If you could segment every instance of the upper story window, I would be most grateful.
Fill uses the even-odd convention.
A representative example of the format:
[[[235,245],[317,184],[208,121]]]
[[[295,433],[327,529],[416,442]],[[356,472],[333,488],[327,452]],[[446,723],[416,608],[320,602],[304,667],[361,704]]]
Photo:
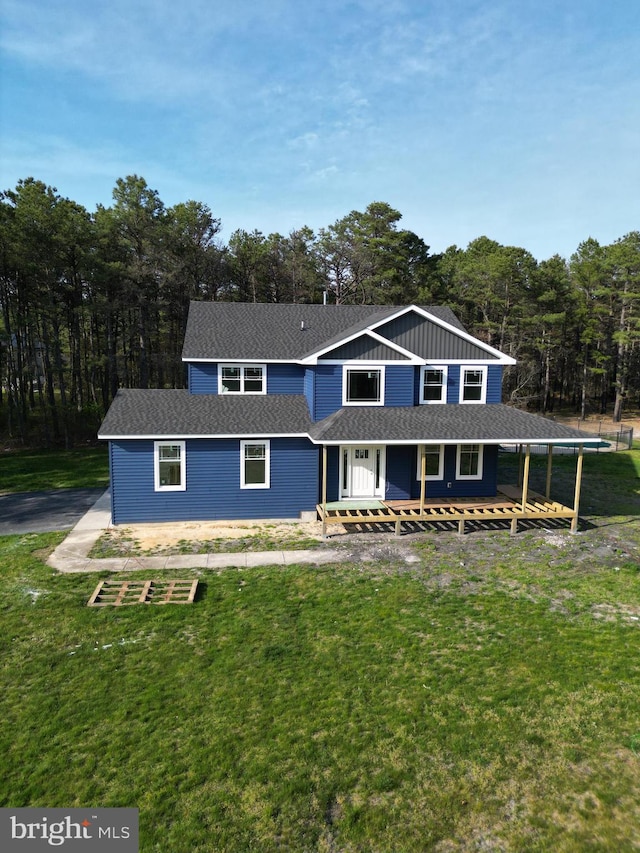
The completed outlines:
[[[154,441],[154,485],[155,491],[186,491],[186,450],[184,441]]]
[[[345,366],[343,370],[343,405],[381,405],[384,401],[384,368],[380,367],[374,368],[354,368]]]
[[[487,366],[461,366],[460,371],[460,403],[486,403],[487,370]]]
[[[420,402],[424,404],[435,403],[447,403],[447,366],[438,367],[424,366],[421,369],[421,381]]]
[[[266,365],[223,365],[219,369],[219,394],[266,394]]]

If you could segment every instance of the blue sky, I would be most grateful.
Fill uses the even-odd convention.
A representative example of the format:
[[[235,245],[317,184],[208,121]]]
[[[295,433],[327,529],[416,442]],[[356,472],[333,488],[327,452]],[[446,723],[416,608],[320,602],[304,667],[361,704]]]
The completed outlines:
[[[640,227],[640,4],[635,0],[485,0],[322,0],[92,0],[0,0],[0,189],[13,188],[19,179],[34,176],[93,211],[98,203],[110,206],[116,178],[141,174],[167,206],[190,199],[205,202],[222,221],[224,241],[237,228],[285,233],[306,224],[316,230],[373,201],[386,201],[403,214],[401,225],[419,234],[435,253],[485,234],[504,244],[525,247],[541,260],[557,252],[567,257],[590,235],[605,244]]]

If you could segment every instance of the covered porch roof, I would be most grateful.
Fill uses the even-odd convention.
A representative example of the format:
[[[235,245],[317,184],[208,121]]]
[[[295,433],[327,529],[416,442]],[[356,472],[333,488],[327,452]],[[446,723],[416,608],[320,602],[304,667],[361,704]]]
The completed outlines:
[[[503,404],[467,405],[448,405],[443,404],[408,407],[344,407],[311,427],[309,435],[315,443],[329,445],[350,443],[367,444],[457,444],[462,443],[535,445],[572,443],[586,445],[599,443],[601,439],[543,417],[525,412]]]

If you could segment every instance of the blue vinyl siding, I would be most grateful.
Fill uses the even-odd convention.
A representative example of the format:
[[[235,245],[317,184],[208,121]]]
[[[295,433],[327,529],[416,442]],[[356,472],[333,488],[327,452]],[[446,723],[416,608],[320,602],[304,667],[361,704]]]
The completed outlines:
[[[484,446],[483,478],[479,480],[456,480],[456,446],[447,445],[445,449],[444,480],[433,481],[429,480],[426,484],[426,496],[431,497],[494,497],[497,490],[497,471],[498,449],[494,446]],[[420,483],[416,476],[417,472],[417,446],[389,445],[386,449],[386,476],[385,499],[390,500],[419,499],[420,495]],[[328,449],[327,482],[327,501],[339,501],[339,448],[333,446]]]
[[[398,446],[392,445],[387,447],[386,456],[386,500],[403,500],[411,497],[412,483],[412,477],[415,472],[416,447],[402,445]]]
[[[500,403],[502,398],[502,365],[488,365],[487,378],[486,403]],[[449,365],[448,370],[447,399],[447,403],[455,404],[459,403],[460,395],[460,380],[461,370],[460,365]]]
[[[489,365],[488,370],[486,403],[501,403],[502,399],[502,365]]]
[[[341,408],[342,404],[342,365],[328,365],[320,364],[315,367],[315,382],[314,405],[312,412],[313,420],[321,420]]]
[[[385,393],[384,406],[412,406],[414,395],[414,382],[415,368],[407,366],[393,366],[387,365],[385,369]]]
[[[313,368],[306,368],[304,377],[303,392],[306,399],[310,414],[312,420],[316,420],[315,413],[315,372]]]
[[[115,524],[142,522],[264,518],[298,518],[301,511],[312,511],[318,499],[319,467],[319,450],[306,439],[290,438],[270,439],[270,457],[271,487],[267,489],[240,489],[240,439],[191,439],[186,442],[187,489],[180,492],[154,492],[154,440],[127,440],[110,442],[110,458],[112,493],[112,517]]]
[[[191,394],[216,394],[218,385],[217,363],[188,363],[188,387]]]
[[[272,394],[300,394],[304,393],[305,376],[305,371],[302,366],[293,364],[267,364],[267,393]]]
[[[459,403],[460,385],[460,365],[449,365],[448,368],[447,393],[447,404],[455,404]]]
[[[268,364],[266,368],[267,372],[267,394],[303,394],[305,374],[301,366],[293,364]],[[188,386],[191,394],[218,394],[218,363],[188,363]]]
[[[426,485],[426,495],[430,497],[490,497],[495,496],[497,489],[497,474],[498,452],[497,446],[489,445],[484,446],[483,453],[483,476],[481,480],[456,480],[456,472],[457,450],[456,446],[445,445],[444,475],[442,480],[427,480]],[[413,446],[411,457],[411,497],[420,498],[420,483],[417,477],[417,448]],[[451,483],[450,489],[447,483]]]

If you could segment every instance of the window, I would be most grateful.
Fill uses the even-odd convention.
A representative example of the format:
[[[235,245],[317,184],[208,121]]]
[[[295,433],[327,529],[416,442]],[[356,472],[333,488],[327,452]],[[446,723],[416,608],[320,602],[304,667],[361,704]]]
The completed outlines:
[[[184,441],[154,441],[154,487],[156,491],[186,491],[186,453]]]
[[[220,365],[218,390],[220,394],[266,394],[266,365]]]
[[[423,445],[418,447],[417,462],[417,470],[416,477],[420,482],[422,475],[422,456],[425,456],[426,470],[425,480],[442,480],[444,473],[444,449],[443,445]]]
[[[460,403],[485,403],[486,399],[486,391],[487,367],[461,367],[460,398]]]
[[[421,391],[420,402],[425,404],[434,403],[447,403],[447,367],[437,367],[425,366],[421,368]]]
[[[460,480],[478,480],[482,479],[482,465],[483,459],[482,446],[478,444],[463,444],[458,446],[457,453],[457,457],[456,478]]]
[[[383,368],[351,368],[345,367],[343,375],[343,404],[362,405],[377,405],[382,403],[384,398],[384,373]]]
[[[270,488],[270,443],[266,441],[241,441],[240,445],[241,488],[247,489]]]

